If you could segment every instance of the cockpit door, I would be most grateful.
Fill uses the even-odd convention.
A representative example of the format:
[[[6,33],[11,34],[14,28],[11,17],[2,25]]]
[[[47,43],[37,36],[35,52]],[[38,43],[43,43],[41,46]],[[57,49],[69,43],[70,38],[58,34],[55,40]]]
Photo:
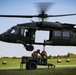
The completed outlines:
[[[21,28],[21,38],[20,36],[21,40],[22,40],[26,42],[27,43],[31,43],[35,41],[35,31],[36,30],[30,29]]]

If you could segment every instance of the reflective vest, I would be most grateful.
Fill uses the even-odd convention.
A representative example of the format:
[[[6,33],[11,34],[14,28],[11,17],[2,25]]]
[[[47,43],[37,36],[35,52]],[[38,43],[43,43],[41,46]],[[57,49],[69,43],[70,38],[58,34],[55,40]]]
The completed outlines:
[[[31,54],[38,55],[38,51],[35,51]]]

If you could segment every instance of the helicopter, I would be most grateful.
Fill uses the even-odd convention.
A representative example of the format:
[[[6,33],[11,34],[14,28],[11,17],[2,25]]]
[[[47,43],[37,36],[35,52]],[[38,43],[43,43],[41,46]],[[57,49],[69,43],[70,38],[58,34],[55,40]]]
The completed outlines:
[[[48,22],[44,20],[50,17],[56,17],[71,16],[76,15],[76,14],[70,14],[54,15],[50,15],[46,14],[46,10],[48,9],[49,5],[48,3],[39,3],[40,11],[41,12],[37,15],[0,15],[0,17],[7,17],[12,18],[10,17],[15,18],[34,18],[32,17],[36,18],[40,18],[42,20],[38,22],[36,22],[32,21],[32,22],[20,24],[16,24],[18,25],[12,27],[6,31],[4,33],[0,34],[0,41],[9,42],[7,43],[12,43],[23,44],[27,51],[31,51],[35,49],[34,48],[33,44],[37,45],[41,45],[45,46],[45,45],[60,46],[76,46],[76,31],[75,24],[66,23],[54,22]],[[41,31],[39,30],[44,31],[49,31],[49,39],[45,40],[45,38],[43,42],[37,42],[35,41],[36,31]]]

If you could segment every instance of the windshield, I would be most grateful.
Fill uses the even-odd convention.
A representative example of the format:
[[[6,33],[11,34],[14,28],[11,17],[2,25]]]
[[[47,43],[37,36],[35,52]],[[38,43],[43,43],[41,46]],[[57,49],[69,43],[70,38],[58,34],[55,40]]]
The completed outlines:
[[[18,32],[18,27],[17,26],[13,26],[13,27],[7,30],[6,33],[17,34]]]

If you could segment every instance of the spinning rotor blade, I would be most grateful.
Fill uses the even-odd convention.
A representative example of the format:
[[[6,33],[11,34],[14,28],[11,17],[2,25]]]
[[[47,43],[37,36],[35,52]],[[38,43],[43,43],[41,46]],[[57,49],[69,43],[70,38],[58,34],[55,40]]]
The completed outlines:
[[[0,15],[0,17],[5,17],[18,18],[30,18],[37,17],[42,18],[55,17],[60,17],[67,16],[71,16],[76,15],[76,14],[68,14],[56,15],[48,15],[46,14],[42,15],[44,14],[41,14],[37,15]]]
[[[41,2],[43,3],[39,2],[41,3],[37,3],[37,7],[39,8],[39,15],[36,17],[41,18],[42,22],[43,22],[46,17],[47,19],[48,14],[47,16],[46,12],[51,5],[52,7],[53,3],[51,2]]]
[[[41,2],[43,3],[39,2],[41,3],[37,3],[37,7],[39,8],[39,12],[41,15],[44,11],[44,15],[45,13],[49,8],[50,7],[54,4],[51,2]]]
[[[68,14],[56,15],[49,15],[46,17],[60,17],[67,16],[71,16],[76,15],[76,13],[74,14]]]

